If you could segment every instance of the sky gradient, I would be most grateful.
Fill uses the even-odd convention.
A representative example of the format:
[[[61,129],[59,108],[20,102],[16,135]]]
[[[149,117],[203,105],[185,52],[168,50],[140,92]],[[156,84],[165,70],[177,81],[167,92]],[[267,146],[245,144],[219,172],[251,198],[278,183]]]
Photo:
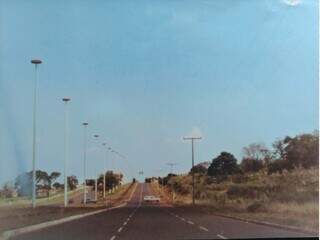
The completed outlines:
[[[83,164],[83,131],[81,123],[88,120],[88,175],[93,175],[102,170],[104,154],[101,144],[103,140],[128,158],[122,159],[113,155],[108,154],[108,166],[123,171],[128,179],[138,175],[140,168],[147,176],[167,174],[170,168],[165,164],[169,162],[179,163],[174,170],[181,173],[191,168],[191,144],[182,141],[182,137],[191,134],[201,135],[204,139],[196,144],[196,162],[207,161],[218,155],[221,151],[230,151],[241,161],[243,147],[254,142],[263,142],[268,146],[278,138],[318,129],[318,36],[318,0],[235,0],[111,1],[61,1],[28,1],[0,0],[0,123],[2,127],[0,139],[0,183],[11,180],[20,172],[31,170],[32,154],[32,102],[34,78],[34,69],[29,60],[39,57],[43,62],[39,69],[38,136],[37,168],[49,171],[63,171],[64,107],[61,100],[64,96],[72,97],[69,105],[70,117],[70,157],[68,165],[68,174],[75,174],[82,180]],[[101,134],[99,142],[93,141],[93,134]]]

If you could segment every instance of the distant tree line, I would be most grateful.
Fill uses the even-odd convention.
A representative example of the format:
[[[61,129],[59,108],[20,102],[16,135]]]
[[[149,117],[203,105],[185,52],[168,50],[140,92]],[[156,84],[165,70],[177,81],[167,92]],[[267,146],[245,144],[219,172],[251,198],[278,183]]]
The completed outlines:
[[[112,189],[117,186],[119,186],[122,184],[123,174],[121,173],[115,173],[112,171],[106,171],[106,190],[108,190]],[[103,191],[103,174],[101,174],[98,178],[97,180],[98,188],[99,191]],[[86,181],[86,185],[89,186],[94,187],[95,185],[95,179],[87,179]]]
[[[32,192],[32,171],[22,173],[17,176],[12,184],[8,183],[4,184],[3,188],[0,191],[0,197],[13,197],[14,195],[21,196],[31,196]],[[36,190],[38,194],[40,191],[45,192],[48,198],[50,196],[50,192],[54,187],[56,190],[60,190],[64,189],[64,184],[55,181],[61,176],[61,173],[55,171],[50,174],[45,171],[40,170],[36,170]],[[67,177],[68,189],[73,190],[78,186],[78,180],[76,176],[72,175]]]

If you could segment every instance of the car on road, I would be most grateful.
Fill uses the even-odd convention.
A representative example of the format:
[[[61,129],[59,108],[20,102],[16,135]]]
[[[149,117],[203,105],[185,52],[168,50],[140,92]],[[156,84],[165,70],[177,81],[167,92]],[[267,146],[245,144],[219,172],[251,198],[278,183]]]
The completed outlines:
[[[145,196],[144,197],[144,201],[147,202],[160,202],[160,198],[152,195],[147,195]]]

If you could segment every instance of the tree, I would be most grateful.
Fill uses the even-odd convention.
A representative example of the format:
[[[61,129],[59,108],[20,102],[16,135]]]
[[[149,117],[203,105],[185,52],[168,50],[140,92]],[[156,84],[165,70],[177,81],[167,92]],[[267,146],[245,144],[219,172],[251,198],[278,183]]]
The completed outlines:
[[[318,134],[303,134],[297,136],[293,138],[287,137],[284,140],[285,145],[286,158],[288,166],[286,167],[291,168],[300,166],[305,168],[309,168],[312,166],[318,165],[319,157],[319,138]]]
[[[76,189],[76,188],[78,184],[78,180],[76,176],[72,175],[73,176],[68,176],[67,179],[68,189],[72,191],[72,190]]]
[[[0,191],[0,197],[9,198],[11,198],[15,196],[15,191],[14,186],[11,186],[13,185],[9,183],[5,183],[3,187]]]
[[[22,173],[16,177],[15,182],[15,188],[17,189],[19,197],[20,196],[27,196],[31,195],[32,189],[32,171],[28,172],[26,172]],[[48,175],[45,171],[37,170],[36,171],[36,188],[38,189],[41,187],[43,187],[48,184]]]
[[[207,168],[204,166],[200,164],[195,165],[193,168],[192,167],[189,173],[190,174],[194,173],[205,174],[207,173]]]
[[[304,134],[298,135],[292,138],[288,136],[281,140],[277,140],[277,141],[273,143],[273,160],[268,166],[268,173],[281,172],[285,169],[290,170],[296,167],[310,168],[310,167],[318,165],[319,147],[319,135],[317,131],[312,134]]]
[[[253,143],[248,146],[243,148],[244,156],[245,158],[256,159],[260,159],[260,160],[264,159],[265,155],[268,150],[264,145],[265,144],[259,143]]]
[[[253,143],[248,146],[243,148],[244,158],[245,159],[251,159],[251,162],[257,162],[254,160],[259,160],[263,162],[266,166],[271,160],[272,159],[270,150],[262,143]],[[260,164],[259,162],[258,164]]]
[[[264,165],[262,161],[262,160],[251,158],[243,158],[241,164],[240,163],[240,168],[245,172],[257,172],[263,169]]]
[[[117,174],[112,171],[108,171],[104,174],[106,174],[106,190],[111,189],[116,186],[118,186],[120,185],[123,178],[123,174],[119,173]],[[98,180],[98,184],[103,186],[103,174],[99,176]]]
[[[48,193],[47,192],[48,196],[49,198],[51,187],[52,189],[52,184],[59,176],[60,178],[61,173],[57,172],[53,172],[49,175],[47,173],[47,183],[48,187],[47,185]]]
[[[239,166],[238,166],[236,158],[230,153],[226,152],[221,152],[221,153],[219,156],[212,160],[212,162],[208,169],[208,175],[211,176],[228,175],[238,173],[240,172]]]

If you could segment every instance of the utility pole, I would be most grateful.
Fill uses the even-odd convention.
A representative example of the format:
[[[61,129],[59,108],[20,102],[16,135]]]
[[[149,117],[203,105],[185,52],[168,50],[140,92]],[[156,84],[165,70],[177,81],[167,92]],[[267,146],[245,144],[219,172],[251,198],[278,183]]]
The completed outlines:
[[[182,139],[187,140],[191,140],[192,146],[192,169],[191,167],[192,173],[192,204],[195,205],[195,189],[194,172],[194,168],[193,170],[194,164],[194,140],[199,140],[203,138],[200,137],[185,137]]]

